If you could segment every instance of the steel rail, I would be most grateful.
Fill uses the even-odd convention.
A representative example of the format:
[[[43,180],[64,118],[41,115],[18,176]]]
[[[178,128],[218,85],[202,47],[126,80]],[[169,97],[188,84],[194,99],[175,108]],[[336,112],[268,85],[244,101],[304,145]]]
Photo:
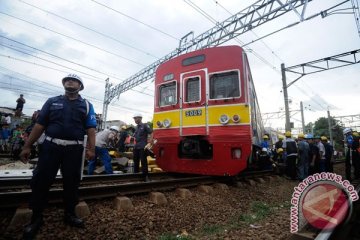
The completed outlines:
[[[143,176],[139,173],[132,173],[130,174],[126,174],[92,175],[84,175],[83,179],[80,184],[83,185],[89,185],[102,183],[128,181],[143,181]],[[4,178],[0,178],[0,191],[8,190],[13,189],[25,189],[30,187],[31,177],[9,177]],[[158,179],[166,177],[179,177],[179,175],[166,173],[164,172],[157,173],[149,173],[150,178],[154,179]],[[62,176],[57,176],[55,180],[54,185],[58,185],[62,184]],[[192,174],[187,176],[193,176]]]
[[[94,176],[88,176],[84,178],[79,190],[79,197],[84,200],[89,199],[96,199],[108,197],[113,197],[119,195],[135,194],[144,193],[152,191],[157,191],[170,190],[175,188],[196,186],[200,184],[210,184],[218,182],[225,182],[230,183],[237,179],[256,178],[263,176],[267,176],[275,174],[273,171],[247,171],[240,174],[235,178],[226,176],[204,176],[184,174],[158,173],[149,174],[152,181],[148,182],[142,182],[143,178],[141,174],[125,174],[117,176],[112,175]],[[27,182],[31,179],[17,178],[19,179],[10,179],[4,180],[0,183],[8,184],[9,183],[19,187],[10,189],[10,186],[3,186],[0,190],[0,207],[14,207],[26,204],[32,191],[28,188],[24,189],[20,185],[16,185],[20,182]],[[49,190],[49,202],[60,202],[63,195],[63,189],[59,186],[56,185]],[[57,178],[57,181],[61,181],[61,178]]]
[[[187,187],[196,186],[200,184],[210,184],[225,180],[221,177],[200,176],[198,177],[193,177],[173,179],[155,180],[148,182],[125,182],[106,185],[107,184],[101,184],[89,186],[80,186],[79,191],[80,200],[95,199],[109,197],[114,197],[120,195],[136,194],[154,191],[160,191],[169,190],[180,187]],[[25,190],[13,192],[0,192],[0,207],[6,208],[11,207],[15,207],[26,204],[29,199],[31,192],[30,188]],[[62,188],[51,188],[48,195],[49,202],[62,202],[63,192]]]

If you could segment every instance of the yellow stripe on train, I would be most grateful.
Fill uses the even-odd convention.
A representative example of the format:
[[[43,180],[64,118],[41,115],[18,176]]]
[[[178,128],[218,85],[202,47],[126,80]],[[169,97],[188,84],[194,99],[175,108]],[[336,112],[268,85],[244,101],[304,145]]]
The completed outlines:
[[[209,125],[215,125],[220,123],[219,119],[221,115],[226,114],[231,119],[234,115],[238,115],[240,118],[239,124],[249,124],[250,122],[250,107],[247,105],[241,104],[237,104],[235,105],[225,105],[209,106],[208,110],[209,118]],[[232,122],[230,119],[230,125]]]
[[[226,114],[231,119],[234,115],[238,115],[240,118],[239,124],[250,124],[250,109],[249,105],[240,104],[209,106],[207,114],[208,114],[208,125],[217,125],[220,123],[219,119],[221,115]],[[182,109],[182,127],[202,126],[206,124],[206,111],[205,107],[198,107],[192,108]],[[166,119],[171,121],[171,124],[169,128],[178,128],[180,125],[180,110],[173,110],[167,111],[154,113],[154,129],[158,129],[160,128],[157,124],[158,121],[162,123]],[[233,124],[232,119],[228,124]]]

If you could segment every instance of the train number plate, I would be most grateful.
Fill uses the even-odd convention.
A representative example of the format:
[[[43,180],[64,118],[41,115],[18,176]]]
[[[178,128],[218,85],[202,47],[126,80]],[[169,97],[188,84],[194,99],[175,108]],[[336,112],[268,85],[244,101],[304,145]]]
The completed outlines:
[[[196,109],[198,110],[191,110],[185,111],[185,116],[188,117],[197,116],[201,116],[202,114],[202,110],[200,109]]]

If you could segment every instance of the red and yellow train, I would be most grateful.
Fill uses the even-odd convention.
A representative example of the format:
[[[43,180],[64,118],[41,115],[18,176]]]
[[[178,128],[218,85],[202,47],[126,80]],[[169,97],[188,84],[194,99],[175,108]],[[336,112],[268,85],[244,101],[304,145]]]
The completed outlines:
[[[155,84],[155,96],[153,125],[156,142],[154,149],[157,164],[166,172],[190,173],[207,175],[230,176],[236,175],[250,166],[255,155],[253,149],[260,144],[261,138],[264,131],[255,90],[247,57],[243,49],[238,46],[222,46],[195,51],[174,58],[160,65],[156,71]]]

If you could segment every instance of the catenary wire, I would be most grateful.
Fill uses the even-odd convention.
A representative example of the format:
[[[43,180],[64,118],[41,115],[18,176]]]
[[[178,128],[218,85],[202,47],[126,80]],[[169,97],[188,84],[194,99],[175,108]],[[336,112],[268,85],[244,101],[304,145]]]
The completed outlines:
[[[143,53],[147,55],[156,58],[160,58],[154,55],[136,47],[129,44],[123,42],[113,37],[94,29],[88,27],[82,24],[76,22],[70,19],[64,17],[60,15],[49,11],[34,5],[22,0],[17,0],[27,5],[37,9],[46,13],[52,15],[69,22],[73,24],[81,27],[95,33],[104,37],[112,40],[120,44],[128,47]]]
[[[76,38],[70,36],[45,27],[31,22],[26,20],[12,15],[4,12],[0,11],[0,14],[2,14],[18,20],[21,21],[25,22],[29,24],[46,30],[51,32],[62,36],[81,43],[106,53],[128,61],[142,66],[146,66],[145,65],[141,63],[134,60],[132,60],[128,58],[115,53],[102,48],[92,44],[86,42]]]
[[[0,35],[0,37],[4,38],[6,39],[31,48],[40,52],[61,60],[66,61],[72,64],[73,64],[86,68],[95,72],[97,72],[121,81],[125,81],[113,75],[109,74],[99,71],[78,63],[68,60],[58,56],[39,49],[22,43],[18,41]],[[103,83],[104,79],[82,72],[81,73],[83,73],[94,78],[94,81],[97,81]],[[64,66],[59,64],[58,64],[46,59],[43,59],[37,56],[35,56],[31,54],[22,52],[24,54],[26,54],[32,56],[36,58],[39,58],[45,61],[47,61],[57,65]],[[134,90],[130,89],[131,90],[137,92],[142,93],[146,95],[153,96],[153,95],[142,92],[135,89]],[[71,68],[71,69],[76,71],[80,73],[81,72],[79,70]],[[20,50],[14,49],[13,50],[21,52]],[[12,48],[4,45],[3,46],[10,48]],[[10,46],[15,47],[17,46],[10,45]],[[29,51],[27,50],[21,49],[24,51]],[[143,89],[144,92],[147,89]]]
[[[148,27],[169,37],[179,41],[180,39],[161,30],[152,26],[137,19],[121,12],[120,11],[108,6],[104,4],[94,0],[89,0],[99,5],[117,13],[130,19]]]

